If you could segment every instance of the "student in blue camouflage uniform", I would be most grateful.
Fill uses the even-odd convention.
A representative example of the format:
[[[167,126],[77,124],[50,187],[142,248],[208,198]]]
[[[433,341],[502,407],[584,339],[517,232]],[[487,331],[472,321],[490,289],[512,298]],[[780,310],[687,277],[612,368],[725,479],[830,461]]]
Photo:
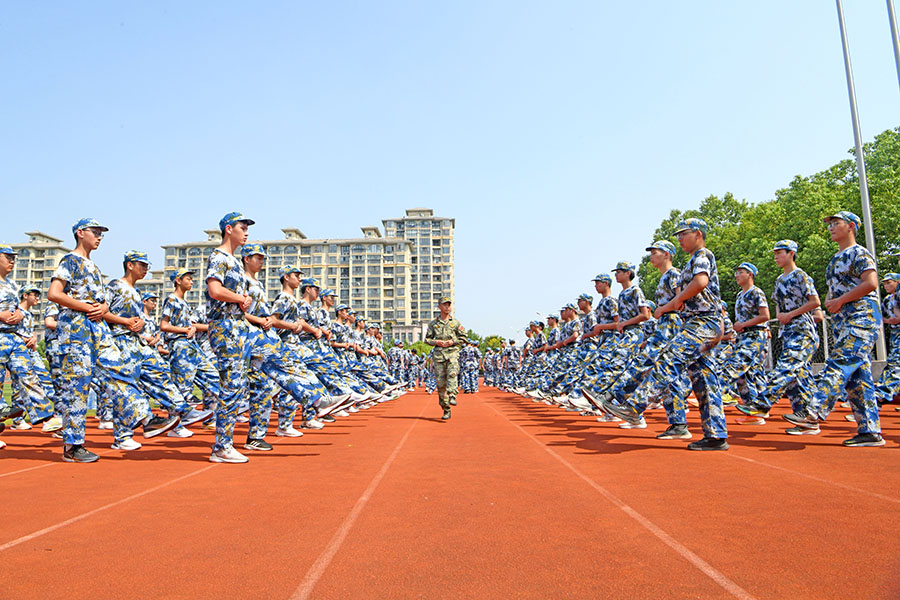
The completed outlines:
[[[561,339],[561,331],[559,327],[559,315],[552,314],[547,316],[547,326],[546,343],[541,350],[544,360],[543,367],[538,376],[538,397],[548,393],[556,373],[559,354],[558,345]]]
[[[50,375],[37,349],[37,338],[34,332],[34,318],[31,311],[39,302],[41,291],[37,288],[32,286],[21,289],[19,310],[23,313],[23,318],[14,330],[24,343],[29,357],[28,370],[38,376],[44,395],[44,402],[40,405],[34,406],[24,401],[28,396],[28,390],[23,388],[27,387],[17,377],[13,377],[12,398],[13,405],[28,410],[30,418],[36,418],[38,422],[43,421],[42,432],[51,432],[59,430],[62,426],[61,418],[55,415],[50,419],[44,420],[43,416],[48,410],[54,413],[54,406],[56,394]],[[24,416],[13,419],[12,429],[32,429],[24,420]]]
[[[217,367],[220,375],[218,401],[216,409],[216,438],[210,457],[210,462],[223,463],[244,463],[249,459],[233,447],[233,434],[239,404],[248,403],[247,367],[250,355],[249,326],[243,314],[251,307],[252,299],[248,294],[248,282],[239,259],[233,253],[247,241],[249,227],[255,223],[237,211],[224,216],[219,223],[223,241],[211,254],[207,262],[205,295],[207,310],[209,340],[217,359]]]
[[[363,345],[366,355],[363,359],[369,370],[377,376],[382,381],[386,384],[385,392],[390,393],[397,389],[400,384],[390,374],[387,368],[386,355],[383,350],[382,337],[380,326],[376,323],[371,323],[366,330],[366,334]],[[392,398],[393,395],[379,398],[379,402],[385,401]]]
[[[220,392],[219,383],[219,374],[212,361],[202,349],[197,339],[197,329],[190,307],[185,299],[185,294],[193,288],[193,271],[181,267],[169,276],[175,289],[164,301],[159,327],[168,348],[168,360],[173,380],[184,398],[190,402],[194,398],[193,389],[195,384],[203,393],[203,407],[210,410],[214,409]]]
[[[764,358],[764,351],[767,341],[769,313],[768,303],[764,292],[754,284],[758,269],[753,263],[743,262],[735,268],[735,278],[741,289],[736,298],[735,305],[735,321],[732,328],[736,333],[733,351],[724,363],[720,372],[720,379],[723,392],[738,396],[738,380],[743,379],[740,396],[743,404],[758,404],[760,395],[765,393],[766,381]]]
[[[577,307],[570,302],[562,308],[561,315],[563,322],[559,341],[552,348],[560,351],[556,364],[557,370],[550,391],[556,403],[563,403],[571,395],[574,385],[580,376],[577,370],[582,334],[582,322],[577,316]]]
[[[547,356],[544,349],[547,344],[547,339],[543,330],[543,323],[540,321],[534,321],[529,325],[532,332],[531,361],[531,367],[525,382],[525,387],[530,397],[534,397],[533,393],[541,388],[541,378],[546,369],[546,362]]]
[[[76,249],[62,258],[55,272],[47,298],[61,306],[57,329],[61,358],[58,403],[62,405],[64,450],[62,459],[67,462],[95,462],[98,456],[84,448],[87,402],[92,376],[103,380],[105,391],[115,407],[114,419],[131,427],[143,424],[145,438],[168,430],[177,425],[178,419],[164,419],[153,415],[149,410],[149,403],[138,387],[133,367],[124,360],[114,342],[109,328],[103,318],[109,308],[100,270],[90,258],[91,253],[98,248],[106,228],[91,218],[83,218],[71,228],[77,244]]]
[[[594,340],[595,361],[600,349],[615,341],[617,336],[618,310],[618,302],[611,292],[612,276],[606,273],[600,273],[593,278],[595,289],[600,296],[595,310],[592,329],[583,331],[582,340]]]
[[[250,450],[269,451],[273,448],[265,439],[274,398],[278,397],[277,405],[278,423],[276,435],[280,437],[298,437],[303,434],[293,427],[294,416],[299,407],[303,407],[304,420],[316,418],[316,408],[326,391],[320,383],[304,365],[295,359],[272,328],[274,324],[263,283],[257,277],[264,264],[267,255],[261,244],[247,243],[241,247],[242,264],[248,281],[248,293],[252,301],[246,312],[246,317],[249,323],[249,335],[251,368],[248,374],[250,389],[248,438],[243,448]]]
[[[155,400],[167,411],[173,421],[184,420],[185,426],[210,415],[192,410],[171,379],[169,368],[156,352],[145,352],[140,335],[145,325],[143,318],[144,312],[142,296],[135,286],[137,282],[145,277],[150,267],[150,262],[146,252],[130,251],[123,256],[124,277],[111,281],[106,287],[109,309],[103,319],[109,324],[113,339],[121,354],[122,358],[134,371],[140,388],[144,395]],[[133,440],[133,431],[129,423],[114,420],[114,449],[133,450],[140,448],[141,444]]]
[[[434,366],[434,349],[432,349],[427,356],[425,360],[424,373],[424,386],[428,394],[431,395],[437,390],[437,381]]]
[[[613,270],[617,281],[623,287],[617,300],[618,314],[616,329],[618,334],[612,343],[605,344],[599,353],[599,359],[590,368],[585,376],[585,387],[589,388],[594,395],[598,396],[608,389],[622,377],[630,359],[637,354],[640,345],[643,341],[643,331],[639,324],[651,317],[647,302],[640,287],[633,284],[636,270],[633,264],[626,261],[620,261]],[[643,423],[639,420],[638,427]]]
[[[622,404],[628,395],[632,395],[643,379],[644,375],[653,367],[661,351],[682,329],[682,319],[679,311],[671,311],[660,315],[656,320],[652,335],[645,337],[645,343],[640,353],[636,354],[631,364],[627,367],[620,381],[611,390],[615,402]],[[671,265],[676,252],[675,246],[667,240],[658,240],[645,249],[650,253],[650,262],[661,274],[655,293],[656,305],[651,308],[655,314],[657,308],[670,302],[681,292],[681,273]],[[676,406],[667,388],[659,399],[664,407],[670,428],[686,423],[685,404]],[[674,430],[660,439],[690,439],[690,432]],[[686,374],[681,374],[683,387],[687,387],[691,384],[686,378]],[[649,407],[649,397],[646,405],[639,405],[641,415]]]
[[[773,296],[776,306],[776,315],[781,325],[778,335],[781,339],[782,351],[774,368],[769,372],[767,387],[755,403],[746,402],[737,406],[738,410],[750,416],[767,418],[771,406],[787,393],[794,414],[805,416],[807,406],[811,403],[814,386],[811,365],[813,355],[819,344],[819,338],[814,320],[814,313],[821,303],[812,278],[795,264],[799,246],[795,241],[787,239],[776,242],[773,248],[774,261],[784,271],[775,281]],[[793,435],[818,434],[820,428],[816,427],[792,427],[786,432]]]
[[[471,349],[470,358],[471,384],[472,386],[471,393],[477,393],[479,390],[479,376],[480,366],[483,360],[483,356],[479,348],[477,341],[473,340],[470,344]]]
[[[362,335],[355,332],[356,316],[355,312],[347,304],[341,304],[335,307],[336,320],[331,323],[332,336],[330,343],[340,362],[342,372],[350,373],[367,386],[367,391],[362,395],[354,393],[351,397],[355,403],[348,408],[348,412],[356,412],[355,404],[377,397],[379,392],[385,389],[386,384],[369,371],[366,365],[359,360],[357,349],[361,349]]]
[[[881,315],[876,293],[878,282],[875,260],[866,248],[856,243],[856,235],[861,223],[859,217],[847,210],[825,218],[832,240],[838,244],[839,250],[831,259],[826,270],[828,297],[824,307],[831,313],[835,342],[822,370],[817,376],[814,396],[805,416],[790,414],[784,415],[785,419],[797,426],[812,428],[829,415],[837,401],[845,396],[850,403],[857,425],[858,435],[843,441],[843,445],[855,447],[881,446],[885,443],[881,433],[878,403],[874,388],[870,357],[881,323]]]
[[[388,351],[388,361],[390,373],[395,379],[402,380],[404,377],[404,372],[406,368],[404,355],[402,341],[396,340],[393,347]]]
[[[61,358],[59,350],[58,336],[57,329],[60,310],[59,306],[55,303],[48,301],[43,311],[45,354],[48,362],[51,379],[55,389],[58,375],[58,371]]]
[[[882,304],[883,321],[890,326],[890,351],[887,359],[887,363],[877,383],[876,392],[880,403],[892,402],[895,396],[900,394],[900,284],[900,274],[891,272],[885,275],[882,279],[886,294]]]
[[[682,249],[691,256],[682,272],[682,290],[673,300],[658,308],[655,314],[656,318],[680,308],[684,323],[682,329],[660,353],[652,370],[648,371],[636,392],[621,405],[614,404],[611,398],[601,399],[601,405],[606,412],[633,423],[638,423],[648,399],[660,396],[669,388],[676,406],[683,406],[689,390],[684,384],[683,374],[687,372],[699,404],[704,438],[688,445],[690,450],[724,450],[728,449],[727,432],[717,374],[709,357],[709,349],[722,335],[721,302],[715,256],[705,246],[707,226],[702,219],[688,218],[680,223],[675,233]],[[663,435],[678,434],[678,440],[687,429],[685,422],[671,426]]]
[[[519,373],[521,365],[521,354],[520,350],[516,345],[516,341],[509,338],[506,356],[504,363],[506,374],[505,385],[508,390],[512,390],[519,387]]]

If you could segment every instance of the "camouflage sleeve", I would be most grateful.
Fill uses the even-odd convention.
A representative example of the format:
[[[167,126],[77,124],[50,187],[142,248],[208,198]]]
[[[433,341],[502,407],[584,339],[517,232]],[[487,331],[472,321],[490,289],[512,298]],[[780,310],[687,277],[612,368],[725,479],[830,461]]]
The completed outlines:
[[[428,326],[425,338],[426,342],[431,341],[435,341],[434,321],[432,321]]]

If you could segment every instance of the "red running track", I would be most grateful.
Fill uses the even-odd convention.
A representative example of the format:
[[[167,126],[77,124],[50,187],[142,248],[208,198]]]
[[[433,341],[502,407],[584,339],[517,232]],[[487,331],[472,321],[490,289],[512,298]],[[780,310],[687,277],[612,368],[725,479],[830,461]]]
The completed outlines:
[[[658,441],[652,436],[665,427],[662,410],[648,414],[648,429],[630,431],[490,389],[461,397],[451,421],[442,423],[436,397],[414,392],[295,439],[269,437],[276,450],[254,454],[246,465],[213,465],[207,461],[212,434],[202,432],[189,439],[157,438],[131,454],[106,449],[112,438],[89,421],[89,447],[104,454],[98,464],[62,464],[58,442],[36,432],[7,431],[2,438],[10,445],[0,452],[0,502],[5,510],[0,535],[0,598],[393,598],[899,598],[900,586],[900,412],[884,410],[885,448],[848,448],[839,445],[854,429],[836,413],[817,436],[791,437],[781,433],[788,425],[774,418],[764,427],[735,425],[733,410],[728,414],[732,448],[729,452],[687,452],[684,441]],[[689,425],[699,434],[694,410]]]

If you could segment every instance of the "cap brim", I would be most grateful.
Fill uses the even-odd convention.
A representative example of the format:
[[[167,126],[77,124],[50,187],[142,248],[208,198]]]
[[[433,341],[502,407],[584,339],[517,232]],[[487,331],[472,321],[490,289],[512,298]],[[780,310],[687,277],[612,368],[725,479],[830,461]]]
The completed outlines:
[[[827,223],[834,220],[839,220],[846,221],[842,216],[838,215],[832,215],[823,218],[823,223]]]

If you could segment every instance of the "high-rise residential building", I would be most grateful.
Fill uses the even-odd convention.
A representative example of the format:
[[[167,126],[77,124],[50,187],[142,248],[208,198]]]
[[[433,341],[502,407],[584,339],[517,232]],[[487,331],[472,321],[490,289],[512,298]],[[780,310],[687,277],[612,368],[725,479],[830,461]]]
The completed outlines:
[[[43,310],[46,305],[46,295],[60,259],[71,250],[63,244],[63,240],[39,231],[25,232],[28,237],[28,242],[9,245],[18,253],[13,271],[9,276],[19,287],[34,286],[41,290],[42,295],[40,303],[32,310],[36,334],[43,332]]]
[[[346,303],[369,320],[383,325],[387,337],[413,342],[423,339],[425,328],[437,310],[437,299],[444,295],[453,295],[453,219],[434,218],[432,209],[408,209],[404,218],[383,221],[386,231],[384,236],[377,226],[361,227],[362,238],[310,239],[298,228],[283,228],[284,240],[251,240],[264,246],[269,257],[260,276],[272,301],[282,289],[277,270],[286,263],[298,266],[306,277],[318,278],[322,286],[335,290],[339,302]],[[206,263],[210,254],[221,242],[220,230],[205,230],[207,240],[162,246],[165,253],[163,280],[167,282],[169,274],[182,266],[195,271],[195,287],[185,297],[194,308],[202,302]]]

